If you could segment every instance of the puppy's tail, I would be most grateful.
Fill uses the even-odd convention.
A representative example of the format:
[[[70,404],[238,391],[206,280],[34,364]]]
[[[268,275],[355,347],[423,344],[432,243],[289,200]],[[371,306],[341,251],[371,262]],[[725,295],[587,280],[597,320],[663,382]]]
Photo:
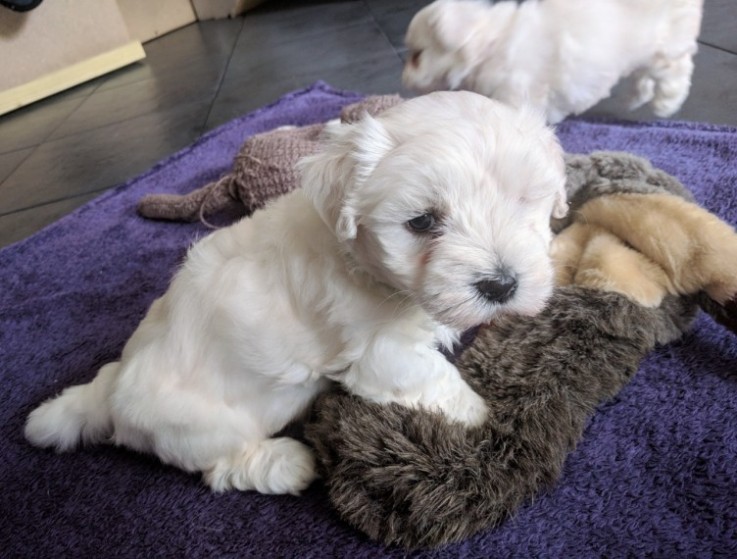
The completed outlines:
[[[59,451],[70,451],[81,442],[101,442],[112,435],[113,427],[108,398],[119,368],[119,362],[114,362],[103,366],[91,383],[68,388],[55,398],[45,402],[30,414],[25,426],[25,436],[29,442],[40,447],[54,447]]]

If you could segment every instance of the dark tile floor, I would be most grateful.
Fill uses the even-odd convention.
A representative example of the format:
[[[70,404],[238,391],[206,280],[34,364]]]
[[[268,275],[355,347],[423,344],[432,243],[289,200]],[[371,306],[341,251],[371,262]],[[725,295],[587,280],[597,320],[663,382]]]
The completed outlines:
[[[399,92],[403,50],[403,34],[412,15],[429,0],[271,0],[241,18],[197,23],[145,44],[146,60],[0,118],[0,248],[28,236],[111,187],[146,170],[157,161],[194,141],[201,133],[271,101],[285,93],[321,79],[336,87],[374,93]],[[733,0],[707,0],[692,93],[676,119],[737,125],[737,1]],[[651,118],[644,112],[626,114],[610,99],[591,112],[633,119]]]

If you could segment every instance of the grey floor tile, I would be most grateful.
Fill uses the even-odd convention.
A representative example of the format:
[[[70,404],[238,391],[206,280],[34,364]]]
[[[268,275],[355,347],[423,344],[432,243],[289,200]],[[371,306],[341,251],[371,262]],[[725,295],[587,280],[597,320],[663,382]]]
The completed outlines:
[[[700,121],[737,126],[737,56],[702,44],[695,58],[695,68],[690,96],[686,101],[681,111],[672,118],[681,120]]]
[[[228,87],[222,88],[218,94],[213,104],[204,129],[209,130],[272,102],[284,94],[298,88],[296,80],[290,77],[280,80],[255,81],[242,83],[235,83]]]
[[[67,136],[158,111],[167,111],[182,105],[198,102],[208,103],[214,98],[227,62],[224,58],[194,67],[187,76],[151,79],[107,89],[99,89],[89,96],[83,102],[50,136],[48,140],[55,140]]]
[[[54,96],[7,114],[0,117],[0,153],[16,150],[36,145],[46,140],[52,132],[84,102],[85,96],[78,96],[70,98]]]
[[[411,96],[410,92],[404,91],[401,86],[402,61],[396,53],[388,54],[384,53],[364,60],[359,63],[350,63],[346,65],[329,68],[319,73],[320,79],[337,88],[361,92],[367,94],[378,94],[399,93],[406,97]],[[296,86],[304,87],[315,81],[315,74],[308,74],[296,77]]]
[[[62,101],[68,99],[72,99],[82,97],[86,97],[96,90],[100,85],[105,76],[101,76],[62,91],[49,98],[58,101]],[[46,100],[40,100],[39,103],[43,104]]]
[[[408,26],[411,20],[420,9],[429,4],[432,0],[408,0],[401,2],[394,0],[366,0],[370,10],[374,16],[377,22],[393,45],[400,50],[404,49],[404,38]]]
[[[309,36],[293,42],[276,44],[262,50],[243,49],[240,41],[233,55],[221,89],[241,87],[272,80],[279,82],[298,77],[312,77],[316,80],[321,78],[324,72],[336,68],[345,68],[351,65],[360,65],[365,61],[381,55],[390,56],[394,54],[394,50],[381,31],[373,22],[337,28],[326,34]]]
[[[209,109],[209,102],[200,102],[143,116],[43,144],[16,169],[0,186],[0,214],[6,213],[113,186],[144,171],[162,158],[186,146],[200,135]]]
[[[703,17],[700,38],[703,43],[735,53],[737,53],[737,2],[734,0],[705,0]]]
[[[241,51],[256,52],[266,51],[273,45],[289,44],[309,37],[322,36],[336,29],[370,23],[373,18],[364,1],[351,0],[340,2],[328,2],[324,1],[304,2],[293,0],[291,1],[271,1],[265,3],[255,10],[244,15],[242,31],[238,40],[237,49]]]
[[[30,147],[10,152],[0,154],[0,183],[2,183],[7,177],[11,175],[20,164],[33,152],[34,148]]]
[[[228,71],[213,106],[206,128],[211,128],[270,102],[287,92],[310,84],[318,80],[326,81],[337,87],[373,90],[378,89],[395,91],[399,85],[398,72],[401,67],[399,59],[386,38],[371,19],[362,24],[334,28],[328,33],[315,35],[310,33],[287,43],[279,42],[255,51],[239,40],[228,67]],[[244,25],[244,34],[248,31]]]
[[[0,248],[25,238],[50,224],[96,197],[101,193],[91,193],[56,202],[9,214],[0,216]]]
[[[144,44],[146,58],[136,63],[110,74],[100,86],[101,90],[112,88],[152,79],[171,83],[191,79],[206,79],[205,68],[212,64],[223,65],[230,55],[243,25],[243,19],[233,19],[206,21],[187,26]]]

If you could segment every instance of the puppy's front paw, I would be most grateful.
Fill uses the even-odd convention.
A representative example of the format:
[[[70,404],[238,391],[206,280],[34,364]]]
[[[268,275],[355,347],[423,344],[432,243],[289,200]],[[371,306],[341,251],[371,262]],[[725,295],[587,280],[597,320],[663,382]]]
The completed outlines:
[[[437,407],[450,419],[461,423],[469,427],[474,427],[482,425],[488,416],[488,409],[484,400],[467,385],[464,382],[453,397],[438,403]]]
[[[297,495],[311,484],[317,477],[314,454],[307,446],[296,440],[286,437],[281,437],[247,444],[242,452],[233,456],[227,456],[217,461],[214,467],[204,472],[204,480],[214,491],[219,492],[230,489],[247,490],[255,490],[264,494],[290,494]]]
[[[268,469],[268,476],[265,476],[265,485],[261,488],[264,493],[282,494],[287,493],[298,495],[312,483],[317,478],[315,459],[312,450],[300,442],[289,438],[284,437],[271,440],[273,446]]]

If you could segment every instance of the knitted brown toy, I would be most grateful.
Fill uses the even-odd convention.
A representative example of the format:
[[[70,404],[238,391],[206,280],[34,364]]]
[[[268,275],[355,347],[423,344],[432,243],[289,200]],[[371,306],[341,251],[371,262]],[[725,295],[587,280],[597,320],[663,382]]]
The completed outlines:
[[[226,211],[242,215],[248,215],[265,204],[267,200],[295,189],[299,182],[296,164],[299,159],[315,152],[319,145],[319,140],[325,124],[318,124],[301,127],[288,126],[251,137],[243,145],[235,158],[232,171],[218,180],[185,195],[155,194],[144,197],[138,204],[138,213],[146,218],[176,221],[201,221],[208,225],[207,217]],[[341,120],[347,123],[354,122],[366,113],[374,115],[402,101],[398,95],[370,96],[361,102],[345,107],[341,113]]]

